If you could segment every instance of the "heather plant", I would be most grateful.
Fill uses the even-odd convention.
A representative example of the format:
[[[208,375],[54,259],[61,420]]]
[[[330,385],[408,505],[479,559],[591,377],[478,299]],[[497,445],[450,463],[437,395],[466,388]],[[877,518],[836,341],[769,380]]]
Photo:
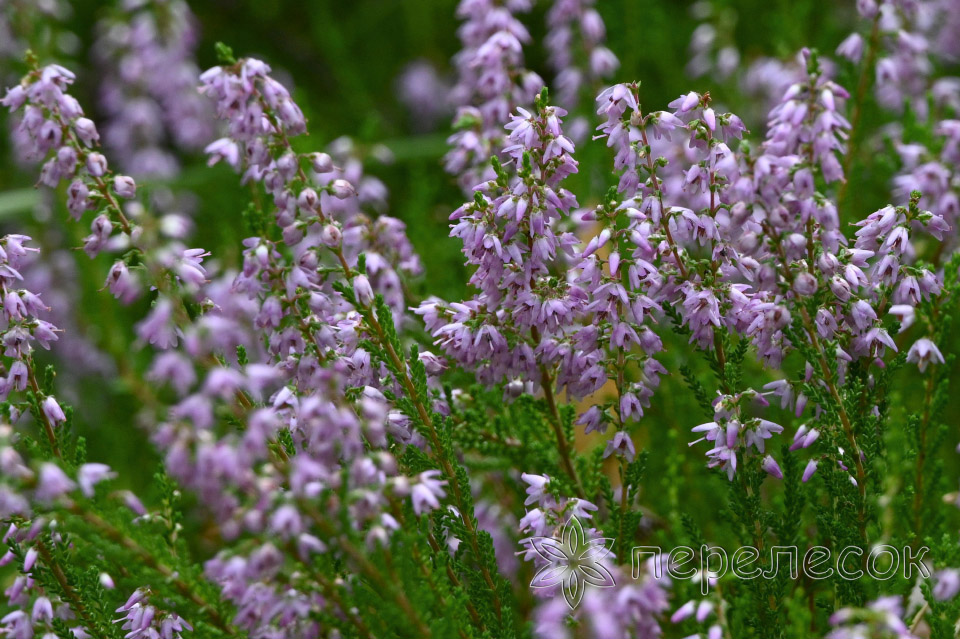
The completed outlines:
[[[88,26],[89,60],[51,36],[78,24],[60,4],[0,2],[5,116],[10,159],[36,188],[0,196],[0,224],[0,520],[0,637],[116,638],[657,637],[954,637],[960,618],[960,563],[953,321],[960,295],[959,98],[954,0],[862,0],[832,11],[828,40],[794,46],[785,27],[760,54],[738,48],[737,18],[752,2],[697,2],[681,21],[672,5],[651,7],[646,21],[677,20],[693,35],[668,51],[686,58],[682,92],[656,81],[672,69],[616,47],[629,30],[604,3],[585,0],[460,0],[449,77],[421,59],[398,73],[394,87],[412,111],[414,141],[380,140],[319,118],[301,78],[225,44],[200,48],[203,21],[181,0],[146,0],[103,7]],[[397,189],[390,170],[440,141],[439,149]],[[333,17],[317,30],[326,47],[342,35]],[[453,132],[425,133],[447,116]]]

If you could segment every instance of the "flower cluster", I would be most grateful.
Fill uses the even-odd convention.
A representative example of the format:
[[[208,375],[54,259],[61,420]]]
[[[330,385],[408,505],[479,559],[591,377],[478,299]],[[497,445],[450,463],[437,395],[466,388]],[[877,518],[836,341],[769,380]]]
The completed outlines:
[[[186,2],[139,2],[126,12],[99,23],[100,37],[96,46],[97,61],[108,71],[100,88],[100,105],[108,120],[103,132],[105,146],[124,169],[137,176],[170,177],[178,171],[178,160],[165,146],[170,144],[188,151],[200,149],[212,136],[212,121],[209,102],[196,92],[196,78],[199,72],[192,57],[197,43],[197,31],[192,14]]]
[[[577,171],[572,142],[560,130],[564,110],[540,102],[536,114],[521,109],[508,126],[510,146],[506,148],[513,177],[500,164],[497,179],[479,184],[474,201],[464,205],[450,216],[455,222],[451,235],[462,239],[467,262],[477,267],[470,281],[481,291],[470,301],[449,305],[436,299],[422,303],[417,310],[446,353],[464,365],[477,369],[478,378],[490,384],[503,381],[540,384],[542,377],[536,361],[552,366],[564,360],[581,371],[589,366],[586,361],[569,361],[560,342],[583,312],[587,295],[579,285],[556,276],[550,268],[572,253],[575,236],[558,228],[556,222],[567,216],[577,200],[560,185],[564,178]],[[580,374],[572,371],[565,378],[594,386],[578,395],[588,394],[601,380],[585,381]]]
[[[490,0],[461,0],[457,13],[463,21],[458,31],[463,47],[454,60],[459,78],[451,93],[451,101],[458,106],[455,123],[458,130],[448,141],[451,147],[445,158],[445,168],[449,173],[460,176],[461,186],[466,190],[489,174],[488,163],[490,158],[498,152],[503,140],[502,127],[516,106],[529,104],[544,85],[543,80],[535,73],[523,68],[523,45],[530,40],[529,32],[515,14],[530,11],[532,3],[528,0],[511,0],[501,3]]]
[[[116,612],[122,613],[123,617],[115,621],[122,623],[121,628],[127,631],[126,637],[133,639],[180,639],[183,631],[192,631],[193,627],[175,613],[168,613],[159,610],[148,602],[149,592],[138,588]]]
[[[619,62],[614,54],[603,45],[606,29],[602,18],[591,0],[560,0],[551,6],[546,17],[548,29],[545,45],[549,51],[550,63],[558,75],[552,85],[556,88],[559,104],[574,104],[583,85],[592,85],[611,76],[619,66]],[[574,59],[580,55],[585,61],[578,64]]]
[[[520,532],[529,536],[522,540],[524,560],[533,562],[538,569],[530,585],[544,599],[535,612],[534,631],[536,637],[571,637],[567,620],[571,607],[578,612],[579,621],[596,635],[614,637],[627,635],[646,638],[657,637],[661,632],[656,618],[666,610],[669,579],[655,579],[661,573],[655,565],[647,564],[642,582],[631,583],[608,555],[610,539],[603,538],[597,529],[583,527],[598,509],[596,505],[578,498],[558,499],[552,492],[550,477],[522,474],[522,480],[527,484],[525,506],[531,507],[519,524]],[[585,589],[584,582],[599,589]]]
[[[953,4],[944,1],[904,2],[896,0],[869,0],[856,3],[859,14],[873,25],[867,37],[858,32],[851,33],[837,48],[836,54],[858,64],[867,52],[867,70],[875,75],[875,92],[878,103],[886,109],[900,113],[907,106],[924,119],[928,114],[928,106],[925,95],[928,90],[932,92],[937,106],[956,105],[960,99],[960,84],[952,77],[934,78],[934,67],[939,61],[956,57],[956,45],[952,42],[957,29]]]
[[[37,294],[18,286],[24,280],[20,272],[30,252],[37,252],[39,249],[28,247],[31,238],[21,235],[7,235],[0,239],[0,291],[3,301],[0,307],[0,322],[4,357],[11,359],[12,363],[5,371],[4,379],[0,383],[0,398],[5,400],[12,391],[25,391],[30,385],[35,389],[32,355],[36,345],[49,350],[51,342],[58,340],[58,328],[41,318],[48,310]],[[52,396],[44,400],[44,410],[54,425],[65,420],[63,412]]]
[[[949,333],[960,290],[955,228],[960,221],[960,124],[944,66],[954,58],[952,4],[944,0],[859,0],[858,13],[873,22],[869,38],[854,34],[837,48],[863,80],[849,93],[832,63],[807,48],[787,62],[762,57],[742,68],[728,13],[698,3],[689,74],[716,80],[722,91],[687,91],[659,108],[638,82],[598,86],[620,68],[593,0],[554,0],[547,9],[546,61],[557,77],[553,96],[526,64],[528,0],[461,0],[461,51],[454,60],[458,81],[449,96],[433,75],[404,83],[421,109],[459,107],[446,166],[470,196],[448,216],[468,274],[462,295],[420,297],[424,266],[402,220],[390,215],[388,188],[367,161],[393,162],[387,147],[341,136],[310,151],[307,114],[268,63],[216,47],[221,64],[201,73],[190,59],[197,33],[185,2],[133,2],[101,23],[96,60],[102,67],[103,138],[69,90],[78,80],[65,66],[36,64],[0,101],[14,116],[21,160],[38,161],[51,212],[91,222],[78,257],[98,258],[85,266],[131,325],[103,353],[123,401],[102,410],[80,393],[75,404],[41,349],[60,348],[61,325],[100,343],[114,323],[88,328],[71,320],[70,295],[48,295],[56,287],[88,288],[80,274],[51,284],[53,266],[41,270],[42,292],[25,274],[47,237],[49,218],[0,237],[0,519],[3,525],[1,637],[256,638],[423,637],[693,637],[774,636],[881,637],[952,636],[960,605],[956,547],[943,503],[954,353]],[[879,584],[836,564],[842,579],[800,580],[762,558],[756,581],[711,569],[709,548],[771,549],[774,562],[803,546],[859,550],[870,575],[879,549],[896,542],[922,558],[929,542],[935,570]],[[229,212],[245,235],[232,247],[189,248],[187,219],[169,212],[169,179],[200,145],[209,165],[225,164],[241,176],[245,210]],[[81,430],[100,415],[119,412],[158,462],[152,479],[121,477],[121,465],[98,462]],[[730,113],[717,97],[740,82],[773,99],[765,115]],[[893,188],[866,194],[864,148],[894,150],[879,178]],[[908,118],[871,136],[863,113],[868,100]],[[126,172],[160,181],[147,197],[132,177],[111,172],[106,155]],[[700,551],[641,561],[657,544]],[[221,121],[222,137],[208,144],[212,113]],[[697,559],[688,583],[671,571]],[[125,487],[148,484],[143,500]]]
[[[783,431],[782,426],[760,418],[744,419],[746,411],[740,406],[752,400],[766,403],[762,396],[750,389],[734,396],[720,396],[714,401],[715,421],[703,424],[693,428],[694,432],[705,433],[702,439],[713,442],[714,448],[706,454],[710,459],[709,466],[724,469],[731,480],[736,471],[738,455],[743,455],[751,446],[761,455],[765,453],[765,440]],[[783,474],[776,460],[771,455],[766,455],[761,462],[761,468],[775,478],[782,479]],[[804,445],[809,445],[805,438]]]

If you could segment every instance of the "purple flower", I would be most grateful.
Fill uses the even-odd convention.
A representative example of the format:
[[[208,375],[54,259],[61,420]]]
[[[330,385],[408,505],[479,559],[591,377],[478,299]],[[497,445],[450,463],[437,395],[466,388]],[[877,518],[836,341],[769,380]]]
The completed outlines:
[[[613,454],[624,457],[628,463],[634,460],[636,453],[632,440],[626,432],[618,431],[612,440],[608,441],[603,457],[606,458]]]
[[[858,33],[852,33],[837,47],[836,52],[837,55],[846,59],[855,64],[859,63],[862,55],[864,44],[863,38]]]
[[[940,364],[944,364],[944,358],[934,342],[927,338],[921,338],[912,345],[907,355],[907,362],[916,363],[920,371],[924,373],[929,363]]]
[[[156,303],[149,315],[137,327],[137,335],[144,341],[154,345],[159,349],[164,350],[174,346],[177,342],[176,328],[172,322],[173,304],[167,297],[161,297]]]
[[[830,639],[850,639],[863,636],[891,636],[900,639],[916,639],[902,618],[904,613],[899,596],[889,596],[880,598],[868,604],[866,608],[842,608],[831,615],[830,622],[834,629],[826,636]]]
[[[107,171],[107,160],[103,155],[97,152],[93,152],[87,155],[86,167],[91,176],[97,177],[101,177],[105,175]]]
[[[374,294],[367,276],[361,274],[356,276],[353,282],[355,295],[361,306],[368,307],[373,303],[374,298]]]
[[[194,630],[192,626],[176,614],[160,610],[148,603],[147,592],[139,588],[116,612],[124,614],[114,623],[122,623],[121,628],[127,631],[126,638],[131,639],[180,639],[182,632]]]
[[[439,499],[443,499],[446,494],[442,487],[446,484],[446,480],[438,480],[437,478],[441,473],[436,470],[422,472],[418,478],[418,482],[412,487],[411,497],[414,511],[418,516],[426,512],[429,512],[440,507]]]
[[[35,494],[36,498],[43,502],[50,502],[70,492],[76,488],[76,484],[55,464],[51,463],[45,463],[40,466]]]
[[[761,468],[770,475],[778,479],[783,479],[783,474],[776,460],[772,456],[768,455],[763,458],[761,464]]]
[[[32,611],[31,618],[34,623],[44,623],[52,621],[54,616],[53,606],[47,597],[38,597],[34,603]]]
[[[813,275],[807,272],[800,272],[794,280],[794,290],[799,294],[805,296],[813,295],[817,291],[818,285],[817,278]]]
[[[933,597],[939,601],[946,601],[955,597],[960,590],[960,571],[953,569],[945,569],[936,573],[935,577],[936,581],[933,590]]]
[[[48,396],[43,401],[41,405],[43,413],[47,420],[54,426],[56,426],[66,421],[66,417],[62,409],[54,396]]]
[[[124,304],[129,304],[139,296],[140,292],[140,287],[138,279],[129,271],[126,265],[123,261],[116,261],[107,274],[106,286],[114,296]]]
[[[80,466],[78,470],[77,481],[84,495],[89,498],[93,497],[96,484],[106,480],[116,478],[117,474],[111,470],[109,466],[101,463],[88,463]]]

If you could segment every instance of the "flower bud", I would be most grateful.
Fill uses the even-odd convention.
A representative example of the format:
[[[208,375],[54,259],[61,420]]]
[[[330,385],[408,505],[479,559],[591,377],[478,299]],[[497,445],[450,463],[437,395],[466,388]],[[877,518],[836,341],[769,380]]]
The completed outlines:
[[[762,469],[770,475],[778,479],[783,479],[782,471],[773,456],[767,455],[763,460],[761,464]]]
[[[289,180],[297,173],[298,163],[298,158],[294,153],[289,152],[284,154],[276,160],[276,168],[280,175]]]
[[[23,572],[29,573],[30,571],[36,563],[39,554],[36,549],[31,547],[31,548],[27,550],[24,557]]]
[[[78,137],[88,146],[90,146],[99,140],[99,134],[93,121],[84,117],[80,117],[74,123],[74,129]]]
[[[87,155],[86,165],[88,172],[95,177],[101,177],[106,173],[108,166],[107,160],[101,153],[94,152]]]
[[[314,189],[307,187],[301,191],[298,197],[297,202],[300,209],[306,212],[311,212],[315,210],[319,201],[319,197]]]
[[[64,146],[57,150],[56,159],[56,163],[61,172],[68,175],[74,174],[77,162],[77,155],[75,150],[72,147]]]
[[[799,295],[808,296],[812,295],[817,291],[818,285],[816,277],[808,272],[800,272],[794,280],[793,288]]]
[[[62,409],[55,398],[52,396],[47,396],[42,403],[42,410],[46,418],[51,424],[55,426],[66,421],[66,417]]]
[[[839,261],[833,253],[823,252],[817,259],[817,264],[821,271],[832,275],[839,269],[840,265]]]
[[[851,288],[848,282],[838,276],[834,276],[830,282],[830,288],[836,297],[842,301],[847,301],[851,295]]]
[[[83,212],[89,208],[89,190],[85,183],[79,179],[75,179],[67,189],[68,200],[67,198],[67,205],[70,215],[76,220],[80,219]]]
[[[282,235],[284,242],[288,245],[293,245],[300,241],[304,236],[303,226],[299,223],[295,223],[284,227],[282,230]]]
[[[119,175],[114,178],[113,183],[114,189],[119,197],[130,199],[136,196],[136,183],[130,176]]]
[[[354,188],[347,180],[341,179],[336,179],[331,183],[330,188],[333,195],[339,199],[346,199],[356,194]]]
[[[670,621],[675,624],[683,621],[694,614],[696,607],[696,602],[692,600],[686,603],[676,610],[670,618]]]
[[[342,239],[342,234],[339,228],[333,224],[329,224],[324,227],[321,235],[321,239],[324,244],[325,245],[331,248],[335,248],[340,246]]]
[[[313,153],[310,157],[312,162],[312,166],[314,171],[321,174],[330,172],[334,170],[333,160],[329,154],[325,153]]]
[[[592,9],[583,12],[580,24],[580,29],[584,36],[589,42],[594,43],[600,42],[605,36],[605,26],[602,18],[598,12]]]
[[[369,307],[372,303],[374,298],[374,294],[368,278],[364,275],[356,275],[353,282],[355,294],[358,302],[365,307]]]

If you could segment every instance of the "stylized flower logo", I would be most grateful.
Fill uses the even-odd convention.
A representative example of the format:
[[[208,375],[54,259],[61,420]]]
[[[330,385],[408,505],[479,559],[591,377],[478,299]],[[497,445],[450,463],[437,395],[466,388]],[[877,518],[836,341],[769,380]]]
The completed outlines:
[[[535,588],[550,588],[561,584],[564,597],[570,608],[574,609],[581,602],[587,584],[599,587],[613,587],[615,583],[613,575],[601,562],[610,551],[613,539],[607,538],[587,539],[581,523],[577,517],[573,516],[565,524],[559,539],[550,537],[533,537],[528,540],[536,553],[548,563],[537,572],[530,585]]]

